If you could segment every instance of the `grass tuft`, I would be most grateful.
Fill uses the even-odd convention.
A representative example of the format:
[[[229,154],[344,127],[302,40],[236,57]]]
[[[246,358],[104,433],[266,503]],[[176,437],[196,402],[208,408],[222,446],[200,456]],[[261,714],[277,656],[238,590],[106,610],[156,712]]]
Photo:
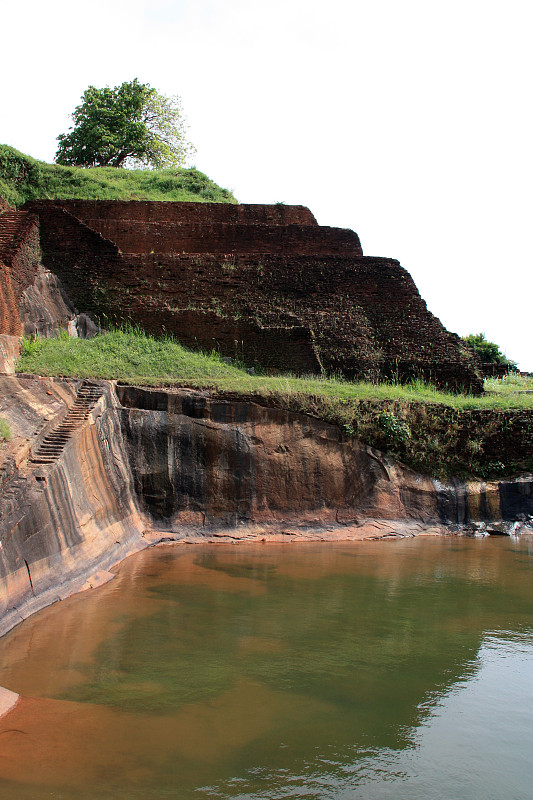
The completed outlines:
[[[11,437],[11,429],[9,425],[8,421],[3,418],[0,418],[0,442],[5,441],[9,441]]]

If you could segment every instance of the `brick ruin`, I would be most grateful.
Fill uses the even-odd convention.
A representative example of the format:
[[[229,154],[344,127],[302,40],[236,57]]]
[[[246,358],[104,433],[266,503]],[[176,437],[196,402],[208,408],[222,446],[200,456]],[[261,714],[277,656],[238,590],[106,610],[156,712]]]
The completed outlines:
[[[0,335],[19,336],[23,333],[20,304],[24,290],[33,284],[37,271],[40,256],[38,218],[29,212],[13,211],[4,201],[0,206]]]
[[[41,200],[27,203],[22,211],[0,213],[0,248],[3,222],[14,212],[38,223],[43,265],[58,276],[78,310],[112,322],[131,322],[154,334],[169,333],[191,348],[214,349],[226,356],[272,371],[341,374],[348,378],[407,380],[420,377],[443,387],[481,392],[482,384],[473,360],[466,355],[457,336],[447,331],[428,310],[409,274],[394,259],[363,256],[358,234],[348,230],[319,226],[309,210],[299,206],[123,201]],[[11,274],[15,300],[21,280],[13,260],[3,271]]]

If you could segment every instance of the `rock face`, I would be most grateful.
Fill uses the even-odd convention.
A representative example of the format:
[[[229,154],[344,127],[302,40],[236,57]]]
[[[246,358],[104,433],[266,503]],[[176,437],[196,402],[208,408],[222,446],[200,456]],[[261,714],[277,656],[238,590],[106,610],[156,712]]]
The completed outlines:
[[[15,374],[15,363],[20,354],[20,336],[15,336],[3,334],[0,334],[0,374],[13,375]]]
[[[34,458],[39,448],[75,402],[77,384],[35,379],[0,378],[1,389],[17,447],[4,459],[0,473],[0,632],[4,632],[30,613],[81,587],[89,576],[108,567],[141,546],[140,535],[144,526],[138,513],[114,401],[109,387],[81,425],[65,436],[55,457],[44,461]]]
[[[89,314],[138,323],[152,333],[171,332],[187,346],[218,349],[221,353],[272,370],[341,373],[350,378],[395,378],[403,381],[420,376],[443,386],[481,391],[482,383],[473,359],[466,353],[457,336],[448,332],[427,309],[410,276],[395,259],[364,257],[357,234],[351,231],[318,226],[312,214],[302,207],[180,203],[60,200],[30,202],[25,207],[39,217],[44,266],[58,275],[76,306]]]
[[[13,440],[0,446],[0,634],[30,613],[82,587],[99,583],[99,574],[128,554],[165,535],[175,538],[236,535],[235,531],[260,530],[260,536],[293,536],[295,530],[306,526],[308,538],[376,538],[377,530],[416,532],[417,528],[477,521],[519,520],[533,514],[533,476],[497,484],[440,483],[422,476],[356,440],[346,440],[338,428],[308,416],[260,406],[250,401],[230,401],[192,390],[156,390],[122,386],[103,381],[89,384],[78,381],[0,376],[1,414],[9,420]]]
[[[484,520],[519,519],[520,515],[533,514],[533,479],[487,484],[454,481],[444,484],[420,475],[356,440],[345,438],[338,428],[307,416],[244,402],[231,402],[211,398],[205,393],[183,390],[167,391],[118,386],[122,427],[140,507],[158,525],[174,529],[190,524],[210,529],[222,526],[308,519],[321,523],[349,523],[364,518],[415,520],[429,524],[462,524]]]

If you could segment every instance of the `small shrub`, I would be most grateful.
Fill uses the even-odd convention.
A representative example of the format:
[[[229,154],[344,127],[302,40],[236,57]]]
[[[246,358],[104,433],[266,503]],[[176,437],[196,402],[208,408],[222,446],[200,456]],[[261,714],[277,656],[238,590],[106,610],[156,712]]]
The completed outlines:
[[[342,427],[343,429],[344,434],[349,438],[351,438],[355,436],[356,432],[354,426],[350,423],[344,423]]]
[[[478,471],[481,477],[485,479],[502,477],[506,473],[506,468],[505,464],[499,461],[494,461],[480,466]]]
[[[39,349],[40,345],[40,340],[36,334],[29,337],[24,336],[21,341],[21,348],[20,350],[21,356],[31,356],[37,353]]]
[[[411,431],[408,424],[391,412],[382,412],[378,419],[378,424],[380,429],[388,443],[397,445],[406,443],[411,437]]]
[[[463,342],[480,357],[482,362],[496,364],[506,364],[516,368],[516,363],[507,358],[501,351],[499,347],[496,343],[487,340],[484,333],[470,334],[462,338]]]

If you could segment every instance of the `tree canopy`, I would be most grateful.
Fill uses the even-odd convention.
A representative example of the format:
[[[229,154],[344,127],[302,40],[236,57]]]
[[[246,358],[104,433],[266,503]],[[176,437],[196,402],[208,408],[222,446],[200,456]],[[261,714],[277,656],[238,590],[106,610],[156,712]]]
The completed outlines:
[[[195,149],[186,137],[186,124],[182,113],[181,102],[178,96],[164,97],[148,84],[144,84],[135,79],[113,88],[106,87],[101,89],[91,86],[82,95],[82,102],[71,115],[74,124],[68,133],[57,136],[59,144],[55,159],[58,164],[83,167],[107,166],[118,167],[149,167],[158,168],[182,166]]]
[[[462,338],[465,343],[474,350],[475,353],[480,356],[482,363],[501,364],[507,364],[514,365],[514,362],[510,361],[501,351],[497,344],[487,340],[484,333],[470,334]]]

